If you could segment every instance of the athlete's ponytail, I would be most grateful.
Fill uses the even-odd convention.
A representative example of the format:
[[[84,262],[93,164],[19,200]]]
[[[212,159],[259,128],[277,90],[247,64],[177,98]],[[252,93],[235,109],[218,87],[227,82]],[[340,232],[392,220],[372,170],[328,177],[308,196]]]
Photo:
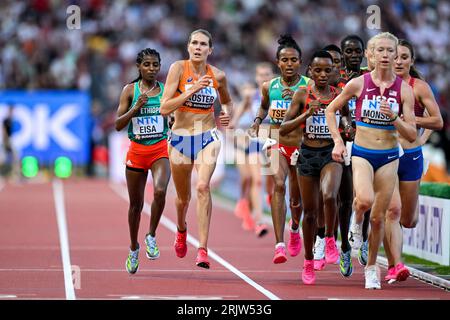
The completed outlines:
[[[414,49],[412,45],[408,40],[404,39],[399,39],[398,43],[399,47],[400,45],[408,48],[410,52],[412,62],[413,61],[415,60],[415,53]],[[415,78],[423,79],[421,75],[415,67],[416,66],[412,65],[410,66],[409,75]]]
[[[301,50],[297,43],[292,37],[291,35],[287,34],[285,35],[281,35],[278,41],[279,46],[278,46],[276,54],[277,59],[279,59],[279,55],[281,50],[285,48],[292,48],[298,51],[300,59],[302,55],[302,54]]]
[[[161,62],[161,60],[159,52],[155,50],[150,48],[148,48],[141,50],[137,55],[136,59],[136,63],[139,65],[141,64],[145,56],[152,55],[157,57],[160,64]],[[139,76],[131,82],[129,83],[134,83],[142,79],[142,76],[139,70]]]

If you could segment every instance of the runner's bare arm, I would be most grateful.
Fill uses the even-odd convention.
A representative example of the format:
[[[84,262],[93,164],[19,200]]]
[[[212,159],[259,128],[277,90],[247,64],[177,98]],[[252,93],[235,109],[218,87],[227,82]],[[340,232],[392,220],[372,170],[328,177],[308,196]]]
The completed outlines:
[[[248,134],[252,137],[257,137],[259,132],[259,127],[262,121],[267,117],[269,109],[269,105],[270,101],[269,96],[269,83],[271,82],[264,82],[262,86],[261,93],[262,98],[261,99],[261,104],[254,121],[252,125],[248,131]]]
[[[340,94],[329,104],[325,111],[326,119],[329,129],[335,144],[342,144],[343,146],[343,141],[337,127],[336,120],[336,111],[341,110],[345,104],[346,106],[349,100],[353,97],[359,95],[362,89],[363,81],[363,77],[359,77],[349,81],[344,88]]]
[[[306,90],[302,88],[295,92],[290,105],[286,113],[282,123],[279,130],[280,135],[285,135],[298,128],[301,124],[305,122],[308,117],[315,111],[311,108],[303,113],[300,114],[304,107],[305,100],[306,96]]]
[[[414,95],[412,89],[406,82],[402,82],[401,90],[402,94],[402,100],[403,120],[398,115],[393,113],[393,112],[389,106],[383,106],[386,101],[382,101],[382,106],[380,109],[381,112],[393,120],[392,123],[395,127],[400,135],[401,135],[410,142],[414,142],[416,140],[417,136],[416,126],[414,112]]]
[[[427,112],[429,116],[425,117],[416,117],[416,122],[418,126],[426,129],[437,130],[441,130],[443,126],[443,121],[441,113],[432,91],[430,87],[426,82],[422,81],[417,81],[416,84],[417,90],[419,90],[419,102],[425,107]]]
[[[115,127],[117,131],[121,130],[126,126],[127,126],[130,120],[138,111],[142,105],[146,103],[147,99],[145,95],[141,95],[135,105],[131,109],[130,106],[132,101],[133,95],[133,84],[127,84],[123,89],[120,96],[119,104],[117,112],[117,116],[115,122]]]

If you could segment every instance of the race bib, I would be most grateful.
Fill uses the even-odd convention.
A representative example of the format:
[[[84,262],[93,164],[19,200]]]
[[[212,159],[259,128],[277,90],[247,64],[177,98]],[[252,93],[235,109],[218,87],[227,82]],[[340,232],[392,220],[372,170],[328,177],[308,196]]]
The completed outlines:
[[[380,112],[380,107],[381,97],[377,97],[370,100],[366,98],[362,101],[361,115],[362,121],[368,123],[376,125],[386,125],[392,123],[388,116],[385,115]],[[387,100],[393,112],[398,113],[399,109],[399,105],[395,99],[391,98]]]
[[[291,103],[291,101],[289,100],[272,100],[271,103],[269,112],[269,116],[270,116],[273,123],[281,124],[284,118],[285,114]]]
[[[150,135],[154,134],[163,133],[164,129],[164,120],[163,116],[159,115],[154,115],[156,116],[134,117],[132,118],[133,130],[133,134],[138,135]]]
[[[208,109],[212,107],[217,97],[217,93],[214,87],[212,87],[212,83],[211,82],[210,86],[203,88],[192,95],[184,104],[185,106],[198,109]],[[186,90],[190,89],[193,85],[191,84],[186,84],[185,86],[185,90]]]
[[[306,119],[306,135],[307,133],[309,139],[330,139],[331,137],[330,131],[326,121],[326,116],[322,114],[320,115],[315,115],[314,113],[314,115]],[[338,126],[340,117],[341,116],[337,115],[335,116],[336,120],[336,126]]]

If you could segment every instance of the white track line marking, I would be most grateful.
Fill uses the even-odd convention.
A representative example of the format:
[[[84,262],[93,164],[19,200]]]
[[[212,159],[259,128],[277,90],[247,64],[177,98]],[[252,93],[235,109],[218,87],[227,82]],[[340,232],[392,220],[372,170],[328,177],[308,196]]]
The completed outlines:
[[[70,259],[69,243],[68,236],[66,219],[65,206],[63,184],[60,179],[53,179],[53,185],[54,197],[56,212],[58,226],[60,245],[64,276],[65,290],[67,300],[76,300],[75,293],[72,277],[72,271]]]
[[[213,259],[226,268],[267,297],[272,300],[281,300],[280,298],[251,279],[225,260],[215,253],[212,249],[208,248],[208,255]],[[160,222],[162,224],[171,231],[176,234],[177,229],[176,224],[162,214]],[[127,192],[122,188],[119,189],[119,186],[114,184],[110,184],[110,187],[121,197],[126,201],[129,201]],[[195,238],[188,234],[187,238],[187,242],[188,242],[195,247],[198,247],[199,241]],[[146,214],[150,216],[150,205],[146,202],[143,210]]]

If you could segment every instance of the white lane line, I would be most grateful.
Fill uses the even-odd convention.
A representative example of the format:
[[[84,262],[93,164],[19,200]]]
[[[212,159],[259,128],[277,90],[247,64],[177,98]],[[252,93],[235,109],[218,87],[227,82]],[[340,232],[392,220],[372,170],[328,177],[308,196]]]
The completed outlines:
[[[72,270],[71,266],[68,235],[66,217],[64,195],[63,185],[61,179],[53,179],[53,185],[54,197],[56,212],[59,235],[60,244],[65,286],[66,300],[76,300],[75,293],[72,277]]]
[[[208,248],[208,255],[214,260],[226,268],[267,297],[272,300],[281,300],[280,298],[254,281],[236,268],[218,255],[212,249]],[[176,224],[162,214],[160,222],[162,224],[171,231],[176,234],[177,229]],[[110,187],[121,197],[126,201],[129,201],[127,192],[123,188],[119,188],[119,186],[114,184],[110,184]],[[187,238],[187,242],[188,242],[195,247],[198,247],[199,241],[195,238],[188,234]],[[149,203],[145,203],[143,211],[150,216],[151,211]]]

